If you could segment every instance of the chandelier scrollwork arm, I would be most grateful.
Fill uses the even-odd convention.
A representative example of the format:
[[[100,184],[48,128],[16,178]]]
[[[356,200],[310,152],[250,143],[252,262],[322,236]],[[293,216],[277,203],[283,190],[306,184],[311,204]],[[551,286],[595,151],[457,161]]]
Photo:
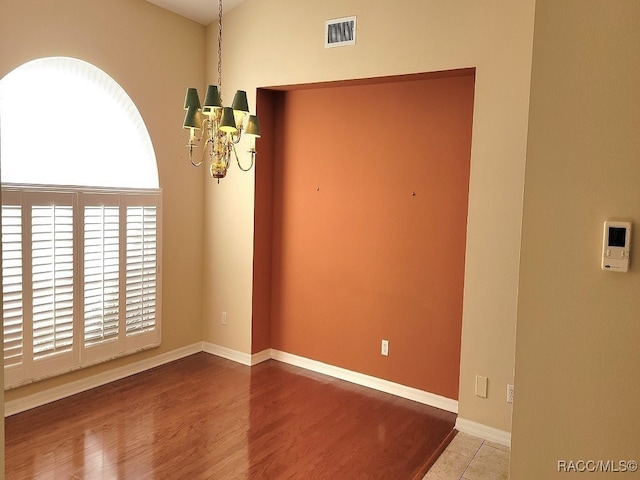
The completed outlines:
[[[255,159],[256,152],[255,150],[251,150],[249,151],[250,155],[250,163],[249,167],[245,168],[242,165],[239,158],[235,145],[233,147],[233,151],[236,161],[237,164],[240,170],[245,172],[249,171],[253,167]]]

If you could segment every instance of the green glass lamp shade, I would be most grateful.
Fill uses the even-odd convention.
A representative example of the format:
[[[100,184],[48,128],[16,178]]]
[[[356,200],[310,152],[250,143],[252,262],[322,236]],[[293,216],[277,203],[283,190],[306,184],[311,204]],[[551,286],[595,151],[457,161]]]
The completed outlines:
[[[187,109],[187,112],[185,116],[183,124],[183,128],[187,128],[200,129],[202,128],[202,120],[201,115],[198,109],[193,107]]]
[[[253,135],[256,137],[260,137],[260,128],[258,118],[256,115],[250,115],[248,120],[247,125],[245,132],[245,133],[249,135]]]
[[[226,133],[230,133],[234,134],[238,132],[236,126],[233,109],[230,107],[224,107],[222,115],[221,124],[219,130]]]
[[[248,113],[249,111],[247,96],[245,91],[238,90],[236,91],[232,105],[232,109],[235,111]]]
[[[219,93],[218,87],[214,85],[209,85],[206,92],[203,110],[205,113],[212,111],[216,108],[222,108],[222,104],[221,99]]]
[[[186,92],[184,107],[185,111],[191,108],[201,109],[201,106],[197,90],[196,88],[188,88]]]

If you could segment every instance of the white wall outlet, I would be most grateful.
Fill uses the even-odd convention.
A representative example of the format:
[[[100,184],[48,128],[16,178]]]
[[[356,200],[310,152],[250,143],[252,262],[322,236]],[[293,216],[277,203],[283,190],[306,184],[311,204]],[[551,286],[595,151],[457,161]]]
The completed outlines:
[[[488,378],[480,375],[476,375],[475,388],[475,395],[483,398],[487,398],[488,382]]]
[[[222,312],[221,317],[221,324],[225,326],[227,325],[227,312]]]
[[[390,355],[389,354],[389,341],[383,339],[381,342],[381,355],[386,356]]]
[[[507,403],[513,403],[514,397],[514,385],[510,384],[508,384],[507,387]]]

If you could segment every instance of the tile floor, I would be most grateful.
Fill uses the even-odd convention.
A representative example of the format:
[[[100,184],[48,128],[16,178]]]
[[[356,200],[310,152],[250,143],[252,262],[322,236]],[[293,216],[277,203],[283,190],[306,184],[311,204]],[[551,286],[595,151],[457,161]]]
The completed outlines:
[[[507,480],[509,476],[509,462],[510,448],[459,432],[422,480]]]

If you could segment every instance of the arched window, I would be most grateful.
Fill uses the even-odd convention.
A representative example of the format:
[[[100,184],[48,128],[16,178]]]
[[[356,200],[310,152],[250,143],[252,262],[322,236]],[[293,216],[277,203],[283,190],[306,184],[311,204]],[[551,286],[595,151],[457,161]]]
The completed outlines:
[[[2,173],[2,230],[5,387],[12,387],[159,345],[160,341],[161,260],[161,192],[158,187],[158,172],[151,139],[140,114],[130,97],[107,73],[84,61],[63,57],[36,59],[19,67],[0,80],[0,154]]]
[[[52,57],[31,61],[15,69],[0,81],[1,130],[3,135],[1,149],[3,182],[26,184],[71,185],[123,188],[159,188],[155,154],[148,132],[140,114],[132,100],[117,82],[99,68],[78,59],[63,57]]]

